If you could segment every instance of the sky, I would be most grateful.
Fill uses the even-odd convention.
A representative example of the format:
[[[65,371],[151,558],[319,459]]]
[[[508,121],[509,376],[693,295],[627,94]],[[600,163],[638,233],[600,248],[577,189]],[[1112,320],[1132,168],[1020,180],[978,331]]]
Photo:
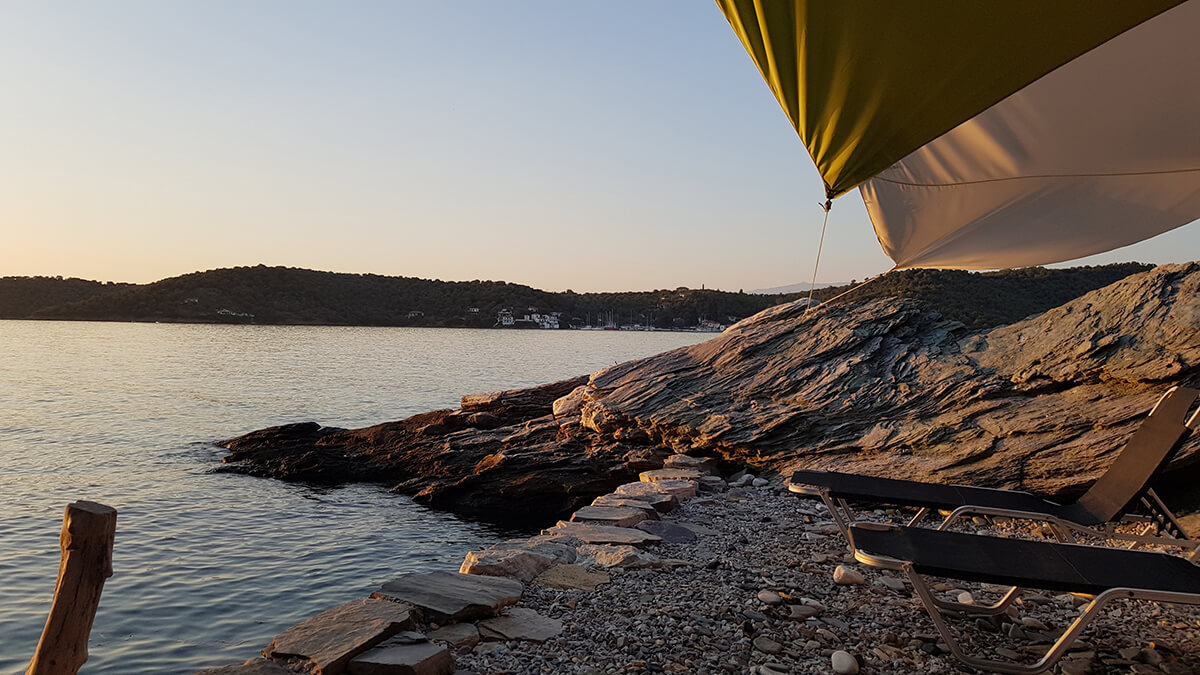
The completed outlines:
[[[542,0],[423,2],[365,0],[348,4],[299,0],[128,0],[106,3],[61,1],[0,3],[0,275],[55,275],[141,283],[204,269],[261,264],[451,280],[499,279],[550,290],[615,291],[688,286],[747,291],[811,280],[822,220],[823,186],[794,131],[714,2],[625,0],[591,3]],[[877,274],[891,267],[877,242],[857,191],[834,202],[817,280],[840,283]],[[1135,246],[1073,263],[1180,262],[1199,256],[1200,226],[1193,224]]]

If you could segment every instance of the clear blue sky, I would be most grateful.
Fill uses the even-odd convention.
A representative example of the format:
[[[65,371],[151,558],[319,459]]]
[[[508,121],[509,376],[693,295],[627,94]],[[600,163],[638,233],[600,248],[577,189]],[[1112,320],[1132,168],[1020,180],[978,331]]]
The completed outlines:
[[[822,186],[794,132],[714,3],[706,1],[494,2],[124,0],[117,2],[0,3],[0,275],[54,275],[141,282],[203,269],[257,263],[455,280],[501,279],[553,290],[623,290],[685,286],[748,290],[809,280],[820,226]],[[822,281],[860,279],[891,267],[880,251],[857,192],[836,202],[822,260]],[[1194,224],[1149,242],[1084,262],[1187,260],[1200,252],[1200,228]]]

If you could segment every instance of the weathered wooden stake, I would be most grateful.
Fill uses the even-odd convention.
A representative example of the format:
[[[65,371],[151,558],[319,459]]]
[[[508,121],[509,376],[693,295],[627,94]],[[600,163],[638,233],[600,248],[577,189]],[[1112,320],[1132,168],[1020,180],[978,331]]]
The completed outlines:
[[[77,501],[67,506],[60,538],[62,556],[52,605],[42,636],[25,675],[74,675],[88,658],[87,644],[105,580],[112,575],[112,555],[117,512],[111,507],[88,501]]]

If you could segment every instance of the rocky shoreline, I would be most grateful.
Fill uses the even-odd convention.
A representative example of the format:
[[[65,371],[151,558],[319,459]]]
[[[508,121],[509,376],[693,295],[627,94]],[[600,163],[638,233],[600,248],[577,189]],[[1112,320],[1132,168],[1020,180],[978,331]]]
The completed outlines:
[[[219,470],[312,483],[377,482],[422,503],[477,518],[528,524],[564,516],[678,453],[712,457],[728,472],[739,466],[788,476],[795,469],[823,469],[1028,490],[1059,500],[1073,499],[1110,464],[1113,455],[1168,385],[1200,383],[1200,263],[1163,266],[1131,276],[1023,322],[975,333],[907,299],[886,299],[807,312],[801,305],[780,305],[739,323],[707,342],[606,368],[590,375],[520,390],[464,396],[459,410],[438,410],[362,429],[332,429],[313,422],[265,429],[219,443],[230,451]],[[1195,500],[1200,468],[1200,438],[1192,438],[1165,473]]]
[[[410,574],[382,585],[371,597],[344,604],[285,631],[262,651],[267,658],[205,671],[201,675],[284,675],[297,672],[412,675],[564,673],[603,675],[622,673],[908,673],[962,673],[906,582],[893,574],[856,565],[823,505],[790,495],[779,482],[738,473],[728,487],[703,460],[680,456],[667,471],[652,472],[540,535],[468,553],[459,573]],[[1200,672],[1200,608],[1129,602],[1099,619],[1054,671],[1061,673],[1153,673],[1179,675]],[[1029,592],[1005,615],[992,619],[965,619],[955,624],[971,647],[1002,659],[1033,661],[1079,611],[1074,596]],[[934,587],[945,596],[973,602],[994,602],[1003,588],[955,582]],[[903,520],[910,514],[881,510],[867,515],[875,521]]]

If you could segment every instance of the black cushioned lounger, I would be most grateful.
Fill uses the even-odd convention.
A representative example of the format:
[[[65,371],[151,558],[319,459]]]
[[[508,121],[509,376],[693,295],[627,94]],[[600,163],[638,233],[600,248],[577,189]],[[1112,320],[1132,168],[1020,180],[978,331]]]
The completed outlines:
[[[1164,394],[1109,468],[1077,502],[1070,504],[1057,504],[1026,492],[956,485],[937,484],[834,472],[801,470],[794,473],[789,484],[790,490],[801,495],[822,498],[844,534],[853,518],[848,502],[853,501],[916,507],[922,509],[909,525],[915,524],[931,509],[951,510],[942,527],[965,515],[994,515],[1041,520],[1051,523],[1061,540],[1074,541],[1073,533],[1147,543],[1178,545],[1180,540],[1191,542],[1174,516],[1152,489],[1153,480],[1170,461],[1200,421],[1200,409],[1188,420],[1188,411],[1200,396],[1200,391],[1174,386]],[[1161,536],[1115,532],[1114,525],[1135,510],[1145,511],[1149,529],[1156,529]]]
[[[1135,588],[1200,595],[1200,567],[1178,556],[1145,551],[1005,538],[922,528],[858,524],[850,528],[857,549],[867,555],[882,555],[911,562],[917,573],[979,582],[1036,588],[1060,592],[1096,595],[1113,588]]]
[[[919,528],[862,523],[849,527],[857,560],[872,566],[905,571],[942,636],[956,656],[972,666],[1008,673],[1038,673],[1049,669],[1065,653],[1078,635],[1109,601],[1124,598],[1200,605],[1200,567],[1184,559],[1168,554],[1048,542],[1011,539]],[[998,603],[988,606],[965,605],[938,599],[923,579],[924,575],[1095,596],[1041,660],[1029,665],[980,658],[965,653],[944,620],[943,609],[978,614],[1000,614],[1020,593],[1016,587]]]

